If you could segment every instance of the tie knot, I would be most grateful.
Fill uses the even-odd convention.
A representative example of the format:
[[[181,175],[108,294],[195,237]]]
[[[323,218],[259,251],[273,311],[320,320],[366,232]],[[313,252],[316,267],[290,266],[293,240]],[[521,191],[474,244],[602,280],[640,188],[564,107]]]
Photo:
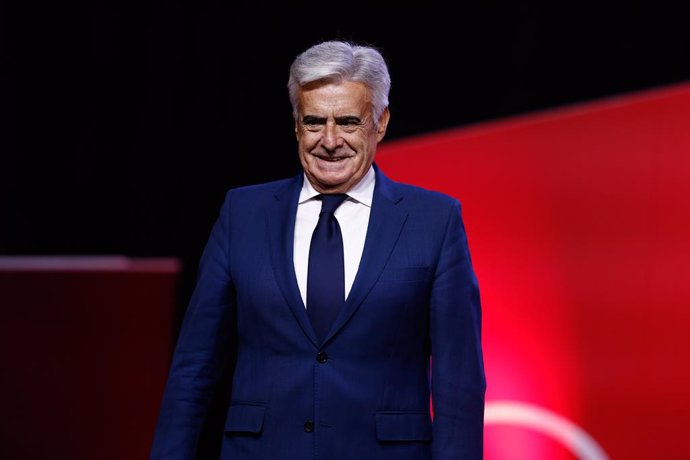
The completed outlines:
[[[322,201],[321,213],[325,212],[329,213],[333,213],[342,203],[348,196],[345,194],[321,194],[320,197]]]

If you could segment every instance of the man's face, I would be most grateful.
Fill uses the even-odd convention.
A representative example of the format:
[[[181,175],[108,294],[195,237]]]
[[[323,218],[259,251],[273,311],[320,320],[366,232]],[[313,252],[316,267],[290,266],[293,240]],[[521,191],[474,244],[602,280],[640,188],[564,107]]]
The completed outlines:
[[[324,193],[344,193],[358,183],[366,173],[374,160],[377,144],[383,139],[389,117],[388,109],[383,112],[377,128],[371,116],[371,104],[368,89],[362,83],[344,82],[339,84],[322,84],[303,87],[299,95],[299,110],[295,128],[298,145],[300,160],[307,177],[317,191]]]

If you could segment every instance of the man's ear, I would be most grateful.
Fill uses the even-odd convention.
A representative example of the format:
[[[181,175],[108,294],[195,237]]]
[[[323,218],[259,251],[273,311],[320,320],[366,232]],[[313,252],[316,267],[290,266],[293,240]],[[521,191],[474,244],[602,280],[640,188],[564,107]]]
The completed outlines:
[[[384,138],[389,120],[390,116],[389,108],[387,106],[382,113],[378,121],[377,130],[377,141],[380,142]]]

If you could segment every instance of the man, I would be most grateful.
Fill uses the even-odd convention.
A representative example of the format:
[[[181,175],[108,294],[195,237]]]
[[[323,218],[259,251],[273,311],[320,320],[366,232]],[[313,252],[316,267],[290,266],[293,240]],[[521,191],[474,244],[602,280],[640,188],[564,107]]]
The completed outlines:
[[[172,362],[153,445],[151,459],[191,459],[218,382],[228,363],[234,363],[230,396],[221,453],[221,459],[266,460],[318,459],[329,460],[482,459],[485,382],[480,334],[481,316],[479,295],[457,199],[391,180],[374,164],[377,145],[384,137],[389,119],[388,96],[391,81],[383,56],[373,48],[332,41],[315,45],[298,56],[292,64],[288,84],[303,175],[288,179],[229,191],[201,259],[197,285],[189,303]]]

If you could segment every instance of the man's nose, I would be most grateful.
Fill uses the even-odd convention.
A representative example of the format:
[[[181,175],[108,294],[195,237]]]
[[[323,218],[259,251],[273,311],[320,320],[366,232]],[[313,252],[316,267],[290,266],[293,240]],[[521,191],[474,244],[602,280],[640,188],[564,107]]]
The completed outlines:
[[[343,141],[342,137],[340,135],[338,127],[336,123],[327,122],[323,133],[322,144],[325,149],[332,150],[342,145]]]

